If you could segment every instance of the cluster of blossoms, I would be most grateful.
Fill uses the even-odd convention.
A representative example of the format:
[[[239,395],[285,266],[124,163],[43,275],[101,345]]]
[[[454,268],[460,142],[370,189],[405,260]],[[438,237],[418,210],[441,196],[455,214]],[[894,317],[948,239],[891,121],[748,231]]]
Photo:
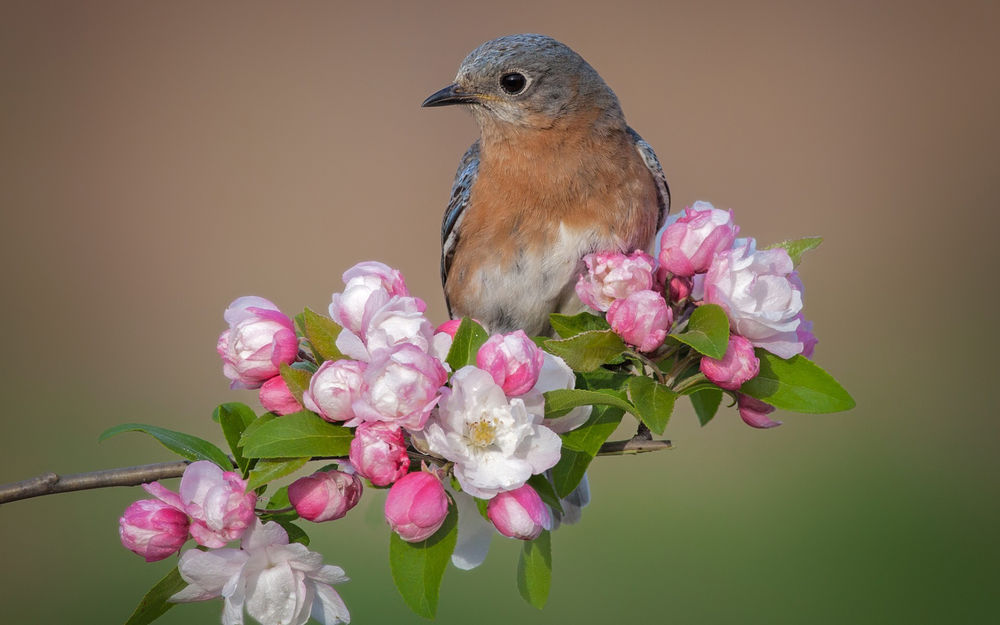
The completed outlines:
[[[719,305],[729,318],[731,333],[725,355],[720,359],[700,356],[700,370],[711,383],[733,392],[758,374],[760,363],[753,348],[762,348],[784,359],[799,354],[810,357],[816,343],[811,323],[803,318],[802,286],[787,250],[780,247],[758,251],[754,238],[737,238],[739,227],[733,223],[731,211],[718,210],[706,202],[697,202],[680,214],[671,216],[657,237],[657,259],[639,250],[629,255],[618,253],[591,253],[584,258],[588,271],[580,277],[575,289],[581,300],[591,308],[605,313],[610,327],[630,345],[642,352],[657,355],[669,348],[663,344],[667,335],[680,329],[695,308],[706,303]],[[767,428],[781,424],[766,416],[775,408],[754,398],[738,393],[739,414],[752,427]]]

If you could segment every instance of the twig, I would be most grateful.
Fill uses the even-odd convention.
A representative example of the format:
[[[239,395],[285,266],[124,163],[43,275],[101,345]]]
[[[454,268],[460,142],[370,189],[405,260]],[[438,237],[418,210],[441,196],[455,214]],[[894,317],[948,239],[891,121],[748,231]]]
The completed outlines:
[[[119,468],[63,476],[50,472],[22,481],[0,486],[0,504],[41,496],[59,493],[118,486],[135,486],[158,480],[181,477],[190,460],[177,461]],[[607,442],[602,445],[597,454],[601,456],[643,453],[673,448],[671,442],[664,440],[648,440],[640,435],[632,439]],[[424,460],[434,458],[411,451],[410,456]],[[320,461],[325,458],[313,458]],[[267,513],[276,513],[274,509]]]

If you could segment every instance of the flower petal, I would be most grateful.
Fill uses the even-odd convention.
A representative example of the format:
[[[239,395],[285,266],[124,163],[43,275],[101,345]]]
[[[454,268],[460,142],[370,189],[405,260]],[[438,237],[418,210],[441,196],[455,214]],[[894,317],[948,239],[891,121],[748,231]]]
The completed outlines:
[[[350,614],[345,604],[337,592],[331,587],[325,584],[315,583],[316,599],[312,605],[311,617],[322,625],[334,625],[350,622]]]

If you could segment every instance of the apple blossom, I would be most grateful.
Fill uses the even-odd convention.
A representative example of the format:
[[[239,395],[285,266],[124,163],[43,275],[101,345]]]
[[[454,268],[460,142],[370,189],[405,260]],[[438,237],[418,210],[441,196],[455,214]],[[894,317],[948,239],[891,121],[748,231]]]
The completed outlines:
[[[311,378],[309,387],[303,394],[303,403],[307,409],[314,411],[327,421],[348,421],[349,425],[356,424],[353,403],[360,395],[363,385],[363,375],[366,368],[366,363],[350,360],[324,361]]]
[[[574,389],[576,384],[576,375],[563,359],[544,351],[544,361],[536,384],[531,390],[520,397],[523,401],[528,412],[532,414],[545,415],[545,404],[544,393],[550,391],[558,389]],[[575,407],[568,413],[560,417],[543,419],[543,424],[558,434],[568,432],[586,423],[592,412],[592,407],[588,405]]]
[[[298,341],[292,321],[271,302],[261,297],[246,296],[233,300],[223,315],[231,327],[220,335],[217,344],[217,351],[224,363],[223,372],[232,381],[230,386],[234,389],[257,389],[267,380],[279,374],[280,365],[294,362],[298,352]]]
[[[361,333],[363,319],[366,309],[382,305],[393,296],[409,297],[402,273],[376,261],[368,261],[360,263],[345,271],[342,277],[345,284],[343,293],[333,293],[329,310],[330,317],[339,324],[355,333]],[[416,300],[422,305],[422,301]]]
[[[132,503],[124,512],[119,522],[119,535],[123,546],[150,562],[161,560],[180,550],[189,535],[189,519],[185,512],[165,502],[154,499],[144,499]]]
[[[405,343],[414,345],[425,351],[431,351],[434,341],[434,329],[423,313],[425,306],[421,300],[412,297],[390,296],[375,294],[367,305],[358,332],[346,328],[338,335],[336,343],[341,352],[353,358],[364,361],[370,361],[376,352]]]
[[[506,536],[523,540],[533,540],[539,536],[543,530],[551,529],[552,525],[551,513],[538,494],[531,486],[525,484],[519,488],[497,494],[487,505],[487,515],[499,532]]]
[[[798,328],[802,323],[802,287],[787,251],[781,247],[765,250],[756,250],[754,239],[745,239],[740,246],[717,255],[704,279],[703,288],[705,302],[719,305],[727,312],[733,332],[747,338],[755,347],[761,347],[782,358],[789,358],[804,351],[807,337],[799,337]]]
[[[298,543],[289,543],[287,532],[275,522],[262,523],[257,519],[242,538],[241,549],[226,548],[207,551],[191,549],[181,555],[178,565],[179,573],[188,586],[170,597],[170,602],[195,602],[222,597],[224,601],[222,625],[243,625],[243,611],[264,625],[304,625],[311,617],[323,625],[349,623],[350,615],[340,596],[331,586],[348,580],[340,566],[322,565],[322,555]]]
[[[461,323],[461,319],[450,319],[440,324],[435,330],[435,334],[443,333],[448,334],[453,339]]]
[[[521,329],[511,333],[493,335],[479,348],[476,358],[478,367],[488,372],[508,396],[522,395],[531,389],[536,383],[545,359],[544,353]]]
[[[235,472],[225,471],[210,461],[195,461],[185,469],[180,483],[179,492],[183,508],[191,519],[190,533],[198,544],[213,548],[221,547],[230,541],[240,538],[255,518],[254,511],[256,496],[254,492],[246,492],[247,483]]]
[[[746,395],[740,394],[738,398],[738,411],[744,422],[754,428],[763,429],[775,427],[783,423],[771,420],[767,415],[774,411],[775,407],[757,399]]]
[[[580,275],[575,287],[575,291],[582,302],[593,309],[606,312],[615,299],[623,299],[634,292],[651,289],[654,284],[654,273],[656,269],[656,260],[639,249],[629,255],[618,252],[606,252],[586,254],[583,258],[589,272]]]
[[[673,313],[662,296],[650,289],[633,293],[626,298],[613,302],[607,313],[607,320],[611,327],[625,342],[635,346],[642,352],[651,352],[662,344],[672,321]]]
[[[406,474],[410,465],[406,442],[402,431],[399,427],[383,422],[365,422],[358,426],[350,445],[350,461],[357,472],[377,486],[387,486]]]
[[[704,355],[700,361],[700,370],[709,380],[725,390],[736,390],[744,383],[757,375],[760,367],[760,360],[755,356],[753,345],[744,337],[737,335],[731,335],[725,355],[722,359],[714,359]]]
[[[294,481],[288,488],[289,501],[301,517],[313,522],[322,522],[341,518],[359,502],[363,488],[361,481],[357,476],[340,471],[332,470],[317,472]]]
[[[298,402],[292,394],[283,378],[279,375],[272,378],[265,382],[261,387],[259,393],[259,399],[263,407],[267,410],[279,415],[285,415],[300,411],[304,408]]]
[[[406,542],[418,542],[430,537],[440,528],[448,514],[449,500],[439,479],[430,473],[418,471],[406,475],[394,483],[390,489],[385,502],[385,518],[392,529]]]
[[[733,224],[731,212],[716,209],[709,203],[700,201],[685,210],[684,214],[667,226],[660,238],[659,263],[663,272],[669,272],[677,276],[688,277],[707,271],[715,254],[731,247],[739,228]]]
[[[439,409],[421,433],[422,443],[429,451],[455,463],[454,474],[463,490],[476,497],[488,499],[501,492],[518,488],[531,476],[554,466],[559,460],[562,441],[553,431],[542,425],[542,415],[529,413],[521,398],[508,399],[489,373],[468,365],[452,374],[451,387],[442,389]]]
[[[364,421],[384,421],[415,430],[421,429],[439,399],[438,390],[447,380],[447,372],[439,360],[414,345],[404,343],[393,348],[379,351],[363,373],[364,385],[361,393],[352,405],[356,418],[345,425],[352,426]]]
[[[669,281],[667,291],[670,302],[681,302],[691,296],[692,290],[692,279],[678,276],[674,276]]]

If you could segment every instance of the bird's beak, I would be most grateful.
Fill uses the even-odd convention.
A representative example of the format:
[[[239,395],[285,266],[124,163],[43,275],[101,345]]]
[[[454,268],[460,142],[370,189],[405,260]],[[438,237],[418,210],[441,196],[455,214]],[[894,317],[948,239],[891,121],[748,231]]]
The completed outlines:
[[[472,104],[480,102],[480,98],[474,94],[462,91],[460,87],[456,84],[452,84],[434,93],[425,99],[421,106],[424,107],[433,107],[460,104]]]

